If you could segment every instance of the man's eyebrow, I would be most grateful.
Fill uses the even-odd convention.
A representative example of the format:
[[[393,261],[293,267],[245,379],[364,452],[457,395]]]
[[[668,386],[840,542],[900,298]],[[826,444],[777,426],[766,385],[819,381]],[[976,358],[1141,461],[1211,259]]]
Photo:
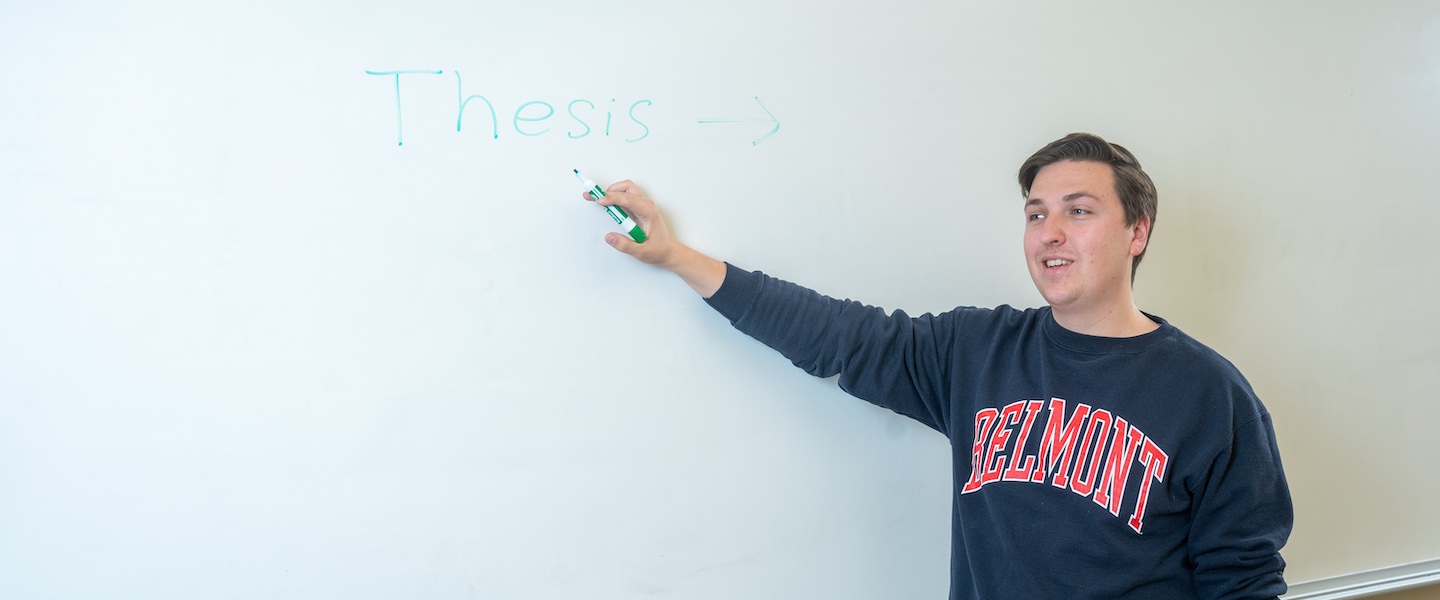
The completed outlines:
[[[1069,194],[1063,197],[1061,201],[1066,203],[1075,201],[1082,198],[1097,198],[1094,195],[1083,191]],[[1026,203],[1026,207],[1039,204],[1043,204],[1043,199],[1032,197]]]

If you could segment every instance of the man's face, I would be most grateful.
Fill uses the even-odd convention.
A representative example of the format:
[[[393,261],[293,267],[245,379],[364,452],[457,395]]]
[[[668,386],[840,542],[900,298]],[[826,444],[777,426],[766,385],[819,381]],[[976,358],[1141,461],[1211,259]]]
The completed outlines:
[[[1126,226],[1123,208],[1116,192],[1113,170],[1108,164],[1085,161],[1067,161],[1051,164],[1041,169],[1034,178],[1026,205],[1025,249],[1029,271],[1038,290],[1053,309],[1102,317],[1107,311],[1128,309],[1134,306],[1130,291],[1132,258],[1144,250],[1148,237],[1149,221],[1143,218],[1131,226]]]

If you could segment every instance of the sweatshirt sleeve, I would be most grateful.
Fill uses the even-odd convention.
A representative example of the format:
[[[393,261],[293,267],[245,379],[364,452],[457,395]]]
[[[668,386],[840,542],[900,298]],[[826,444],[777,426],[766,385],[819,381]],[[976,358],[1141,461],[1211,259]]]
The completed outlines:
[[[948,432],[949,411],[947,390],[949,325],[952,315],[909,317],[901,310],[888,315],[881,309],[853,301],[832,299],[800,286],[756,272],[749,272],[727,264],[727,273],[721,288],[706,301],[740,330],[776,350],[804,371],[821,378],[839,374],[839,385],[846,392],[919,421],[943,433]]]
[[[1192,529],[1189,552],[1194,565],[1196,587],[1202,598],[1227,599],[1274,598],[1287,590],[1283,575],[1285,563],[1279,552],[1287,540],[1293,525],[1293,510],[1269,413],[1263,412],[1235,428],[1232,443],[1214,458],[1202,489],[1198,490],[1192,508]]]

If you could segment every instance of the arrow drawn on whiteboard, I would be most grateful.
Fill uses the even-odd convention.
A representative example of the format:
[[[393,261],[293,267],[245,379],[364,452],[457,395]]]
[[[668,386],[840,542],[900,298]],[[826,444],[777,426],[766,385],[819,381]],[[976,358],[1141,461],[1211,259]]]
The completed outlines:
[[[723,120],[699,120],[698,123],[703,124],[734,123],[773,123],[774,126],[767,134],[752,142],[752,146],[757,145],[775,134],[778,130],[780,126],[780,122],[765,106],[756,95],[755,100],[765,112],[769,118],[765,119],[745,119]]]

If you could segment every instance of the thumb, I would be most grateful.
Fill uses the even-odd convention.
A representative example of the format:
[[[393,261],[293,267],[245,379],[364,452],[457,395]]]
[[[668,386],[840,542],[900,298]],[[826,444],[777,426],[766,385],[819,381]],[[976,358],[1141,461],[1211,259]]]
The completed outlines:
[[[615,249],[626,254],[632,255],[638,245],[625,235],[617,232],[606,233],[605,242]]]

